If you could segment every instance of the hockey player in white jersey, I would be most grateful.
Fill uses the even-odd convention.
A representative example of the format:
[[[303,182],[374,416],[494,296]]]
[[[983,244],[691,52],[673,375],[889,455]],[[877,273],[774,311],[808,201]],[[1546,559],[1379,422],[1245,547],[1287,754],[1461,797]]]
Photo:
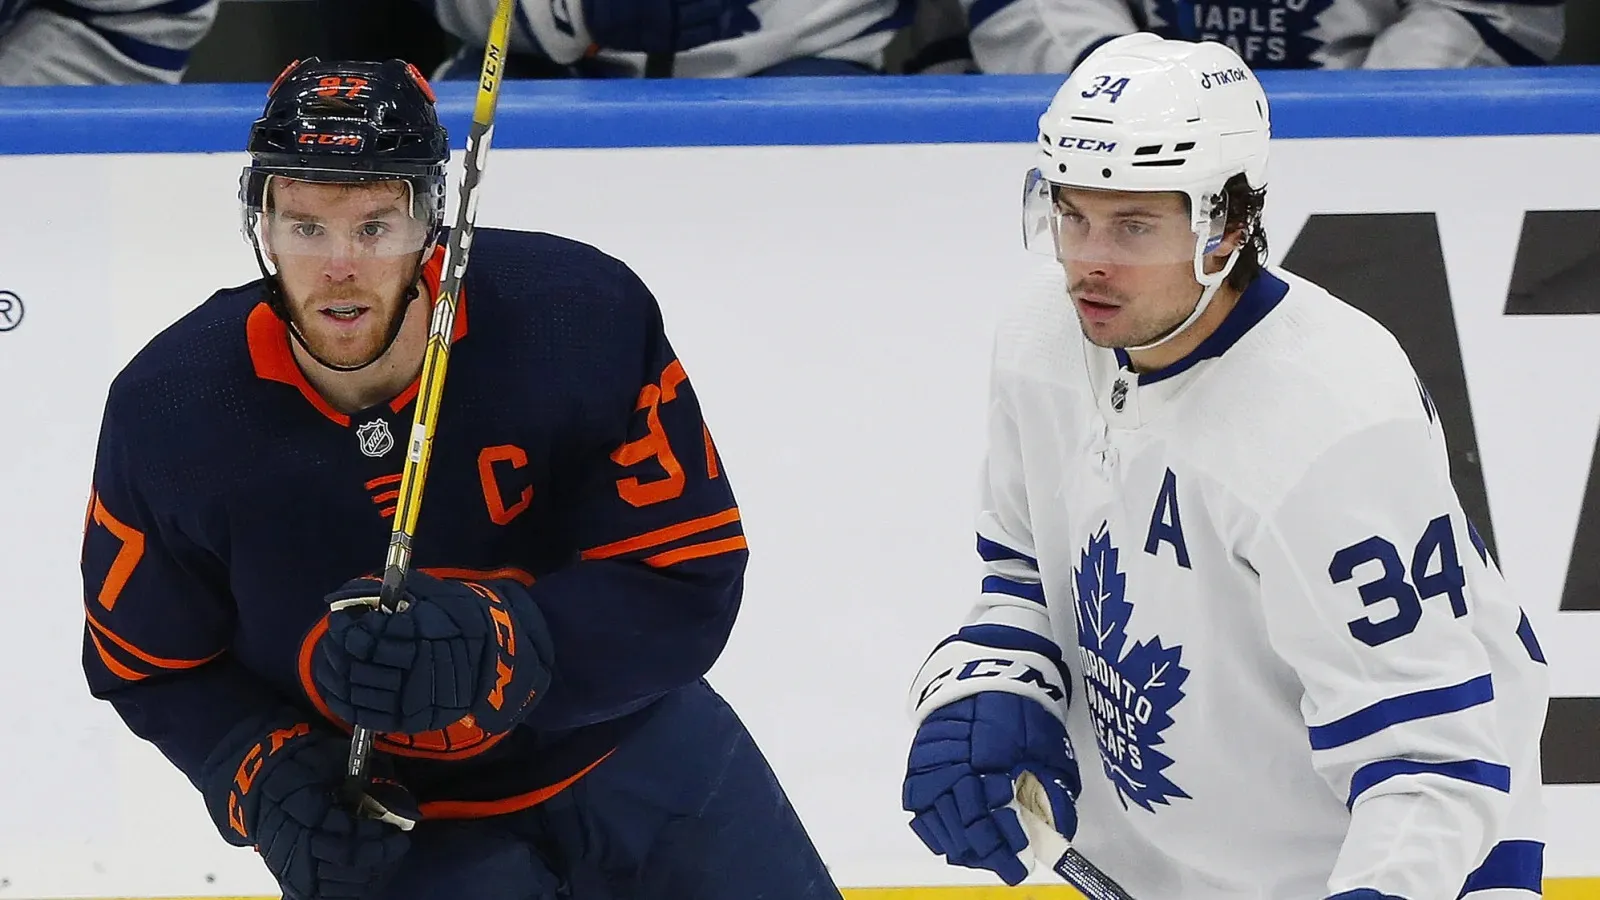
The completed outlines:
[[[1555,58],[1564,37],[1564,12],[1558,0],[1186,0],[958,0],[967,18],[971,57],[976,68],[988,73],[1069,72],[1095,47],[1116,36],[1147,30],[1172,39],[1216,40],[1227,44],[1254,68],[1350,68],[1415,69],[1544,64]]]
[[[915,0],[519,0],[511,44],[513,78],[521,67],[539,71],[543,77],[739,77],[755,75],[869,74],[882,70],[886,45],[912,20]],[[432,5],[440,26],[462,40],[467,49],[482,46],[495,5],[494,0],[438,0]],[[442,67],[439,76],[476,78],[481,60],[466,53]]]
[[[1013,810],[1011,780],[1030,770],[1043,781],[1057,830],[1137,898],[1199,900],[1446,900],[1539,895],[1543,852],[1539,742],[1549,692],[1543,656],[1528,622],[1453,491],[1438,415],[1401,347],[1380,324],[1311,283],[1264,262],[1261,226],[1269,135],[1268,102],[1250,68],[1222,43],[1172,41],[1141,33],[1103,45],[1064,83],[1040,121],[1037,166],[1025,182],[1025,237],[1055,257],[995,337],[987,454],[976,545],[988,571],[966,624],[934,650],[914,679],[910,701],[918,723],[902,794],[915,833],[953,865],[991,869],[1010,884],[1025,878],[1031,855]]]

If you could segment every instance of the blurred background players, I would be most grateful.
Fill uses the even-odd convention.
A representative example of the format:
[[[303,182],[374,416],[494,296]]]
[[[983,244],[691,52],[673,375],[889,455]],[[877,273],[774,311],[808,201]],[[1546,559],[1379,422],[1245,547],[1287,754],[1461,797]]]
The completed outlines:
[[[176,83],[182,78],[193,47],[206,35],[216,16],[219,0],[0,0],[0,85],[70,85],[152,83]]]
[[[911,22],[914,0],[580,0],[521,0],[513,34],[511,71],[514,77],[736,77],[754,75],[841,75],[877,73],[883,69],[885,50],[898,31]],[[440,24],[464,45],[438,77],[475,79],[495,0],[441,0],[433,5]]]
[[[1524,0],[1520,2],[1478,2],[1474,0],[925,0],[913,32],[914,53],[906,68],[910,71],[978,71],[988,73],[1068,73],[1095,48],[1120,35],[1146,30],[1172,39],[1221,41],[1254,68],[1336,68],[1417,69],[1543,65],[1553,61],[1562,47],[1566,13],[1560,0]]]
[[[1148,29],[1167,36],[1210,38],[1227,42],[1258,68],[1435,68],[1551,62],[1562,64],[1600,63],[1600,4],[1555,0],[1468,3],[1463,0],[774,0],[568,0],[571,36],[561,33],[552,13],[540,27],[535,4],[527,0],[513,36],[512,78],[674,77],[864,73],[1066,73],[1088,49],[1113,35]],[[437,77],[471,77],[491,0],[140,0],[0,0],[0,84],[270,81],[289,61],[314,55],[351,59],[406,58]],[[535,26],[560,37],[546,50]],[[587,40],[576,35],[580,18]]]

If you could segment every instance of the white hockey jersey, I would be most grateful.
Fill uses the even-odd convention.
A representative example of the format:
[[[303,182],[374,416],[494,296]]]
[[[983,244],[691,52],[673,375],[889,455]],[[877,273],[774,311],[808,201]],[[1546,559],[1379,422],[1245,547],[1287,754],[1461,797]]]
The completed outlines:
[[[37,2],[33,0],[0,0],[0,86],[176,83],[182,79],[192,49],[208,33],[216,16],[218,0],[73,0],[69,2]]]
[[[971,57],[979,71],[995,73],[1070,72],[1089,51],[1114,36],[1148,30],[1167,38],[1219,40],[1228,44],[1253,68],[1442,68],[1547,64],[1560,49],[1564,33],[1564,13],[1560,0],[1515,0],[1506,3],[1481,0],[958,0],[968,16]]]
[[[1276,268],[1261,275],[1214,334],[1182,362],[1156,373],[1134,374],[1122,355],[1084,342],[1058,266],[997,333],[979,545],[988,573],[969,623],[1032,631],[1063,649],[1071,692],[1065,716],[1085,780],[1076,846],[1138,898],[1301,900],[1323,897],[1455,900],[1462,890],[1539,892],[1543,841],[1539,744],[1548,697],[1547,670],[1534,633],[1456,498],[1437,412],[1402,350],[1385,328],[1315,285]]]
[[[761,26],[756,31],[676,54],[673,70],[674,77],[740,77],[752,75],[784,62],[812,57],[857,63],[877,70],[882,67],[885,48],[898,31],[912,20],[915,0],[756,0],[750,6]],[[442,28],[474,47],[485,41],[496,0],[439,0],[433,6]],[[584,55],[598,60],[621,73],[639,76],[645,73],[646,55],[595,47],[543,46],[544,53],[559,63],[570,63]],[[540,29],[538,23],[551,17],[552,0],[518,0],[519,12],[512,31],[511,52],[531,53],[541,46],[533,34],[551,29]]]

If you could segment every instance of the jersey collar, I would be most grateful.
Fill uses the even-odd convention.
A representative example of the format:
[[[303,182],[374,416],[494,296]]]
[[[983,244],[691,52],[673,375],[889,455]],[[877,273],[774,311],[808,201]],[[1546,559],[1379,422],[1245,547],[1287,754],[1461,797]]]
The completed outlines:
[[[278,382],[295,387],[318,412],[339,425],[348,427],[351,418],[332,407],[308,381],[293,356],[287,326],[264,301],[251,310],[246,323],[246,338],[254,374],[260,379]],[[423,266],[422,277],[431,304],[438,294],[445,248],[440,246]],[[452,344],[464,337],[468,331],[464,289],[458,295],[452,338]],[[397,414],[415,397],[419,388],[419,379],[393,398],[388,405]]]
[[[1136,429],[1153,419],[1183,392],[1192,379],[1178,377],[1204,360],[1219,358],[1276,308],[1289,291],[1289,284],[1264,269],[1250,284],[1218,327],[1190,353],[1170,366],[1152,372],[1136,373],[1131,369],[1129,355],[1120,348],[1108,353],[1103,350],[1091,351],[1089,370],[1092,388],[1101,414],[1109,426],[1118,429]]]
[[[1204,359],[1219,357],[1273,310],[1288,292],[1289,286],[1282,280],[1263,268],[1256,276],[1218,327],[1186,356],[1162,369],[1136,374],[1138,385],[1148,386],[1182,373]],[[1131,360],[1125,349],[1114,349],[1118,368],[1131,370]]]

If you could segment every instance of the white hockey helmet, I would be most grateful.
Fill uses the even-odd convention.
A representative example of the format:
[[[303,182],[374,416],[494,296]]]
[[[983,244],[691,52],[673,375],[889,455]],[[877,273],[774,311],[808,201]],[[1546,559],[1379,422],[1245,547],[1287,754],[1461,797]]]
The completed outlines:
[[[1024,243],[1029,247],[1060,255],[1060,236],[1051,185],[1119,191],[1179,192],[1187,196],[1195,235],[1194,267],[1197,280],[1206,288],[1192,316],[1161,341],[1169,339],[1197,319],[1238,258],[1237,250],[1218,273],[1205,273],[1204,259],[1222,240],[1227,214],[1224,185],[1242,173],[1253,190],[1266,187],[1270,120],[1267,98],[1253,72],[1233,50],[1219,42],[1170,40],[1148,33],[1135,33],[1108,41],[1085,58],[1057,92],[1039,122],[1036,167],[1028,173],[1024,194]]]

